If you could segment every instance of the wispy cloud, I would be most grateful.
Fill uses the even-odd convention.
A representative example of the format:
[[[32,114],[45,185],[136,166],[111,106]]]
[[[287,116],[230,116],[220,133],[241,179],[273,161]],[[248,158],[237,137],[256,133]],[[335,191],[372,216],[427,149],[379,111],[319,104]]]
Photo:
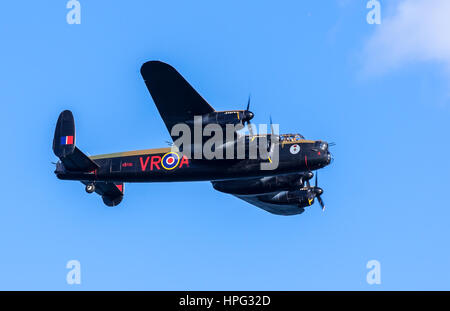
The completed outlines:
[[[414,62],[423,61],[441,63],[450,73],[450,0],[400,0],[390,16],[382,16],[382,24],[374,26],[376,30],[366,43],[364,51],[365,59],[365,71],[372,74],[383,73]]]

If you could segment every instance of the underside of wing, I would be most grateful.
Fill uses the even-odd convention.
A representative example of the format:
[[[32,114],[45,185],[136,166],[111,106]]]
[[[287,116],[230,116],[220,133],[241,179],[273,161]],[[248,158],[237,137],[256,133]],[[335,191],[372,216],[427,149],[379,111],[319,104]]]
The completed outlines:
[[[141,68],[141,74],[161,116],[170,134],[173,124],[182,123],[189,120],[193,120],[194,116],[206,114],[215,111],[178,72],[171,66],[165,63],[158,61],[150,61],[143,64]]]
[[[234,195],[234,196],[269,212],[273,214],[282,215],[286,215],[284,216],[299,214],[303,213],[306,210],[303,208],[301,208],[296,205],[292,205],[276,204],[266,202],[263,200],[263,196],[259,195]]]

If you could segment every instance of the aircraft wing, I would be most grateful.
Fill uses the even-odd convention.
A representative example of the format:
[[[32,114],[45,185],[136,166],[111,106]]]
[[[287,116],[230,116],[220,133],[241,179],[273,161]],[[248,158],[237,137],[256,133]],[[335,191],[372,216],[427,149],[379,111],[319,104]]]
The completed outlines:
[[[251,204],[267,211],[273,214],[282,215],[290,215],[301,214],[306,210],[304,208],[300,208],[296,205],[286,205],[276,204],[265,202],[263,198],[266,194],[262,195],[234,195],[234,196],[247,202]]]
[[[161,116],[170,134],[173,124],[182,123],[188,120],[193,120],[194,116],[213,112],[214,110],[195,90],[173,67],[160,61],[150,61],[143,64],[141,68],[141,74]]]

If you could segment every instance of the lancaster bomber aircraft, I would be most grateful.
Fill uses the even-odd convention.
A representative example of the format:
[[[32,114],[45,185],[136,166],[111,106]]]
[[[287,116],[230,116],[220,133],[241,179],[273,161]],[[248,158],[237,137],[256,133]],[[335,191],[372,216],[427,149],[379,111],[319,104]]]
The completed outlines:
[[[329,165],[332,159],[328,143],[323,141],[306,140],[301,134],[274,134],[253,134],[249,127],[249,135],[244,135],[235,131],[231,143],[243,141],[245,150],[254,141],[264,141],[270,147],[268,158],[219,158],[192,157],[185,154],[183,149],[177,146],[90,156],[85,155],[75,144],[75,128],[73,115],[68,109],[59,115],[54,135],[53,150],[59,160],[56,164],[55,174],[59,179],[81,181],[85,186],[86,192],[99,194],[107,206],[117,206],[123,199],[125,182],[155,182],[210,181],[216,190],[233,195],[273,214],[284,215],[300,214],[317,199],[323,210],[324,204],[321,198],[323,191],[317,184],[317,172],[314,187],[310,183],[310,179],[315,175],[311,172]],[[176,138],[172,133],[173,126],[183,124],[192,129],[196,117],[201,115],[201,127],[214,123],[225,129],[228,125],[250,125],[250,121],[254,115],[249,109],[250,100],[246,110],[215,111],[172,66],[159,61],[148,61],[141,66],[141,74],[157,108],[174,142]],[[261,169],[261,164],[268,161],[276,149],[278,165],[273,169]]]

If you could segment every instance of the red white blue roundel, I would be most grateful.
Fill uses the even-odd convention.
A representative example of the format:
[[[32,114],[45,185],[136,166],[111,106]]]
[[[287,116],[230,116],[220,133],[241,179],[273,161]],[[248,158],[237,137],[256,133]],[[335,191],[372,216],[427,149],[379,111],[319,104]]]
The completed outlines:
[[[173,152],[169,152],[164,155],[161,160],[161,164],[165,170],[171,170],[177,167],[180,161],[180,158],[178,154]]]
[[[290,149],[291,154],[296,154],[300,152],[300,146],[297,144],[295,144],[291,146]]]

